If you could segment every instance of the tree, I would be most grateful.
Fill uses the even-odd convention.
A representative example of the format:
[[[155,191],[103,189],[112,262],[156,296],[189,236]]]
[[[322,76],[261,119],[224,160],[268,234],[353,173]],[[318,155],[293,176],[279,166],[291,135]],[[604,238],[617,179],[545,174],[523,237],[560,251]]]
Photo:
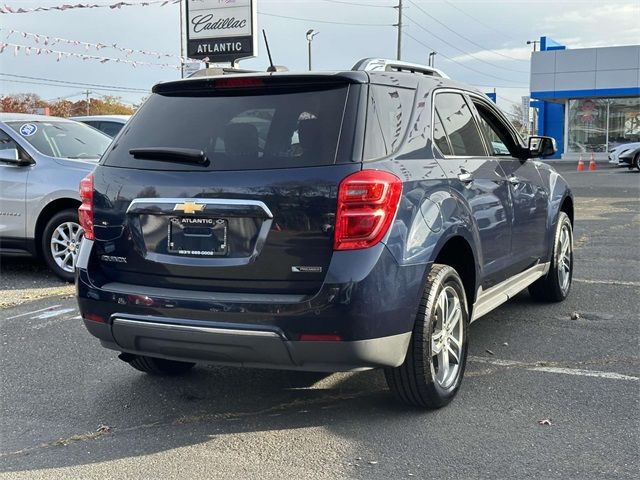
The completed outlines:
[[[60,99],[49,102],[41,99],[37,94],[28,93],[9,95],[0,97],[0,111],[6,112],[25,113],[36,113],[37,109],[42,108],[49,107],[51,115],[63,117],[78,116],[89,114],[90,115],[114,115],[119,114],[126,115],[130,115],[134,113],[137,107],[125,104],[119,97],[109,96],[104,96],[101,98],[91,98],[87,107],[87,100],[82,100],[74,102],[66,99]]]
[[[25,113],[33,113],[38,108],[42,108],[48,106],[46,101],[43,101],[38,95],[30,93],[18,94],[0,97],[0,111],[6,112]]]

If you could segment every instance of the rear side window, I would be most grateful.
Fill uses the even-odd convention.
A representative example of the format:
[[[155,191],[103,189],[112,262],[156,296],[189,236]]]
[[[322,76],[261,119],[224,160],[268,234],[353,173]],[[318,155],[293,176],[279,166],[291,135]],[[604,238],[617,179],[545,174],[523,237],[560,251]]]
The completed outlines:
[[[460,156],[486,156],[486,152],[477,126],[474,120],[470,109],[462,95],[457,93],[438,93],[435,98],[435,106],[453,151],[453,155]]]
[[[435,112],[434,125],[433,136],[434,142],[442,154],[447,155],[451,155],[453,154],[450,147],[439,115],[437,111]]]
[[[114,122],[108,122],[102,121],[97,128],[106,134],[114,138],[124,125],[120,123]]]
[[[413,108],[415,90],[375,85],[371,85],[369,93],[367,115],[364,150],[364,156],[365,160],[375,159],[389,155],[396,151],[404,137]]]
[[[104,165],[146,169],[177,170],[236,170],[305,167],[335,164],[340,132],[354,126],[342,125],[349,87],[341,85],[336,87],[304,88],[264,87],[260,89],[234,89],[226,92],[170,94],[153,94],[119,136],[116,145],[105,157]],[[196,149],[204,151],[210,163],[205,167],[177,161],[172,162],[133,158],[128,151],[133,148],[164,148]],[[353,138],[348,133],[345,138]]]

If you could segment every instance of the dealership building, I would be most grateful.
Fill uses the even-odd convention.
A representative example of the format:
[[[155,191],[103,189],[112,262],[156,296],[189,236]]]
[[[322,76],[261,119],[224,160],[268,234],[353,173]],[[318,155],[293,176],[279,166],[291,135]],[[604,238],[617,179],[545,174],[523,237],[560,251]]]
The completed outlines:
[[[530,87],[531,104],[537,111],[537,124],[538,134],[551,136],[556,139],[558,146],[557,158],[576,159],[581,153],[590,156],[592,152],[597,160],[606,158],[608,151],[623,143],[640,142],[640,45],[612,47],[572,49],[558,43],[547,37],[540,37],[540,51],[532,53]]]

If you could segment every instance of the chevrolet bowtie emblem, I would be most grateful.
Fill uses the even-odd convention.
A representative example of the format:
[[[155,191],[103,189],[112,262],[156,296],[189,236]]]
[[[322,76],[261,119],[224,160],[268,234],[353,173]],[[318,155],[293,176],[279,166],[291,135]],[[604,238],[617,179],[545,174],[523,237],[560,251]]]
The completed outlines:
[[[200,212],[204,210],[206,204],[201,204],[194,202],[188,202],[190,201],[182,203],[176,204],[173,210],[176,211],[181,211],[187,214],[192,214],[196,212]]]

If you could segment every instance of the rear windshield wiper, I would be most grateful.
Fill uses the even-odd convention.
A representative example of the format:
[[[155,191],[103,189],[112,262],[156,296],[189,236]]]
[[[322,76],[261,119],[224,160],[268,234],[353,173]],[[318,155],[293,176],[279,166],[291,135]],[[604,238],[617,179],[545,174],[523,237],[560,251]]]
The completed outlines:
[[[147,148],[134,148],[129,150],[129,152],[134,158],[151,160],[164,161],[187,162],[202,165],[206,165],[208,161],[207,157],[202,150],[184,148],[162,147],[149,147]]]

